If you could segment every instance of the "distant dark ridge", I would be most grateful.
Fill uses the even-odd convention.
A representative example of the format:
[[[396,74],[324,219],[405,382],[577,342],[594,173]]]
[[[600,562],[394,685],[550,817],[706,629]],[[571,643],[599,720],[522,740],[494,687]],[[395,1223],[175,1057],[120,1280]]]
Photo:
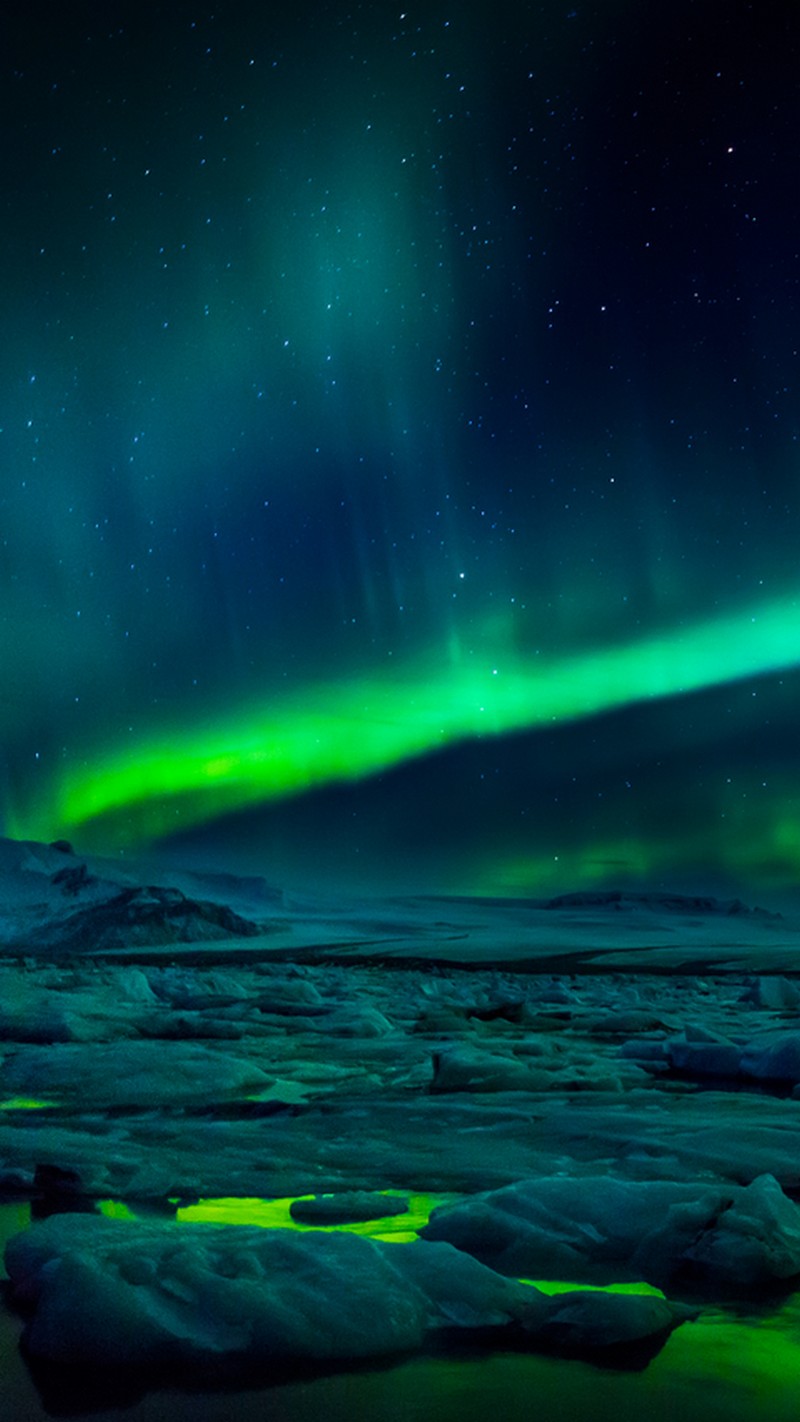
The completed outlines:
[[[65,951],[106,951],[126,948],[198,942],[257,936],[263,930],[225,905],[187,898],[179,889],[150,886],[141,888],[126,888],[106,901],[83,908],[34,934],[32,947],[60,948]]]
[[[744,916],[751,915],[767,919],[781,919],[783,915],[758,907],[750,908],[737,898],[729,901],[721,901],[712,896],[616,890],[589,890],[563,894],[541,902],[540,906],[545,910],[610,908],[621,911],[630,910],[635,908],[672,913],[699,915]]]
[[[191,871],[184,871],[181,876],[184,880],[195,881],[206,889],[227,896],[246,895],[249,901],[258,902],[277,908],[283,906],[284,898],[284,891],[274,886],[261,876],[245,876],[223,871]]]

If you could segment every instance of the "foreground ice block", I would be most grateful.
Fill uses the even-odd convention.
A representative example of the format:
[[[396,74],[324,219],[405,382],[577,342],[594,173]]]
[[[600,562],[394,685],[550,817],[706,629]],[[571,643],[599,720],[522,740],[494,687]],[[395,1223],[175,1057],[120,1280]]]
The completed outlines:
[[[681,1183],[670,1181],[626,1181],[603,1177],[564,1178],[560,1176],[523,1181],[435,1211],[421,1233],[426,1239],[447,1241],[503,1273],[518,1276],[608,1281],[641,1279],[660,1285],[681,1273],[727,1284],[760,1285],[800,1275],[800,1211],[771,1175],[762,1175],[747,1186]]]
[[[133,1221],[60,1214],[14,1237],[6,1247],[6,1263],[16,1301],[34,1306],[25,1341],[31,1355],[53,1362],[115,1366],[226,1365],[259,1366],[296,1361],[360,1360],[414,1351],[432,1330],[488,1330],[519,1346],[554,1346],[582,1352],[665,1337],[688,1313],[655,1297],[613,1298],[602,1293],[564,1294],[550,1299],[535,1288],[502,1276],[446,1243],[384,1244],[350,1234]]]

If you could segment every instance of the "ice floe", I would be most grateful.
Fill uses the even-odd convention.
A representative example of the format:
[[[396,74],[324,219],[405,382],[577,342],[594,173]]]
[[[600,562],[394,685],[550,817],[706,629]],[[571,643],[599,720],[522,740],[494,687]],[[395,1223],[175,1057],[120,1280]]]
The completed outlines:
[[[665,1181],[626,1181],[593,1176],[532,1179],[435,1211],[421,1233],[426,1239],[447,1241],[506,1274],[586,1280],[639,1279],[662,1285],[680,1276],[727,1284],[760,1285],[800,1275],[800,1209],[785,1195],[773,1177],[764,1174],[744,1188]]]
[[[601,1294],[547,1296],[531,1286],[507,1279],[445,1243],[384,1244],[347,1233],[306,1232],[247,1227],[130,1222],[96,1216],[56,1215],[9,1240],[5,1258],[15,1298],[34,1311],[25,1335],[28,1352],[51,1363],[131,1367],[230,1362],[257,1368],[273,1363],[357,1361],[415,1350],[435,1330],[490,1330],[519,1346],[558,1346],[577,1353],[663,1336],[689,1316],[687,1310],[651,1296],[632,1296],[621,1300]]]

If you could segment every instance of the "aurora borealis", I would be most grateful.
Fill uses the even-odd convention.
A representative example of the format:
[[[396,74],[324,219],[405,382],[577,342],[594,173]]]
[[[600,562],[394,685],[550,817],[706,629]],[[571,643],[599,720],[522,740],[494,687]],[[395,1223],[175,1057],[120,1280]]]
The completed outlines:
[[[3,340],[0,349],[0,552],[4,833],[117,851],[157,846],[294,883],[529,894],[613,882],[790,890],[800,867],[798,464],[797,18],[793,7],[682,0],[656,10],[636,3],[399,5],[193,6],[77,5],[57,17],[35,4],[2,22]]]

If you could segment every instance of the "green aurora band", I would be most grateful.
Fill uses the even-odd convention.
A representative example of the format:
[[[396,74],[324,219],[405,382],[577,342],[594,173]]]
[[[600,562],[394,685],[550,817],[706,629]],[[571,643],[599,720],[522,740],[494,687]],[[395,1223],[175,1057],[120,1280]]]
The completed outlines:
[[[422,660],[391,672],[334,682],[242,712],[234,719],[183,734],[174,728],[123,753],[116,751],[67,769],[30,805],[16,809],[9,831],[18,838],[79,837],[84,849],[137,848],[252,805],[299,795],[316,787],[362,779],[402,762],[471,738],[492,737],[590,717],[647,700],[688,694],[737,680],[780,671],[800,663],[800,624],[796,599],[788,597],[628,643],[561,657],[523,659],[515,649],[494,644],[493,660],[486,652],[455,664]]]

